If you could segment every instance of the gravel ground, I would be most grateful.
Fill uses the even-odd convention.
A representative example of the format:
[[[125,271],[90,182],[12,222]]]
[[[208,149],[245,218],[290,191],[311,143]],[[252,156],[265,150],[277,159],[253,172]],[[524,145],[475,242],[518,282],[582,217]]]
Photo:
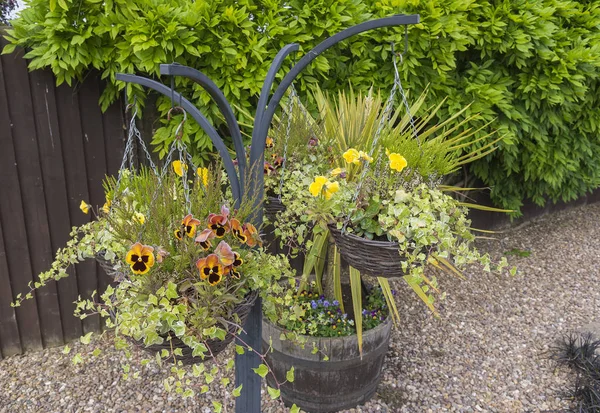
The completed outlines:
[[[474,269],[467,272],[468,282],[445,275],[440,277],[440,284],[449,296],[440,307],[441,319],[434,319],[403,284],[394,283],[399,292],[397,300],[402,319],[399,328],[393,331],[382,382],[374,399],[350,412],[559,412],[571,407],[562,397],[571,380],[569,372],[548,360],[549,350],[562,335],[600,319],[600,289],[596,288],[600,270],[600,205],[590,205],[544,217],[498,235],[498,241],[481,242],[481,248],[498,257],[514,249],[531,252],[528,257],[511,256],[510,261],[520,269],[516,276],[483,273]],[[83,365],[73,366],[70,360],[75,351],[88,352],[95,347],[72,344],[71,354],[64,355],[60,347],[0,360],[0,413],[29,412],[211,412],[210,400],[223,400],[217,389],[191,399],[182,400],[163,391],[162,380],[170,374],[153,365],[142,368],[139,379],[123,380],[120,360],[124,363],[124,356],[112,349],[110,340],[99,339],[93,344],[104,351]],[[286,412],[280,403],[267,400],[269,396],[263,395],[263,412]],[[144,358],[144,353],[136,349],[131,356],[138,360]],[[225,402],[225,410],[232,412],[233,401]]]

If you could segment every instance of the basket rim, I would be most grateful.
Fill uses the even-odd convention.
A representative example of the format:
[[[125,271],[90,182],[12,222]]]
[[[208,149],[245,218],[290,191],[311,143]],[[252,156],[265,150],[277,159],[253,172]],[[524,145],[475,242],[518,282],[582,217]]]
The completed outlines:
[[[366,238],[355,235],[355,234],[343,231],[337,228],[336,224],[328,224],[329,230],[333,233],[335,232],[337,236],[343,237],[348,239],[349,241],[353,241],[359,243],[365,244],[376,247],[384,248],[388,248],[392,247],[396,249],[399,247],[399,243],[390,241],[386,241],[370,240]]]

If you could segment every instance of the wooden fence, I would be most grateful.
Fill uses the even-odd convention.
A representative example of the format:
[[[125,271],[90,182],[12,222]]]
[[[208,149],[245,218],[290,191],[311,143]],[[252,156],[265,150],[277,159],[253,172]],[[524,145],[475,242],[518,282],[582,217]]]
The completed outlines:
[[[89,75],[83,82],[71,87],[64,85],[56,87],[52,72],[45,70],[29,72],[21,50],[0,57],[0,356],[4,357],[30,350],[59,345],[77,338],[83,333],[100,329],[99,317],[90,317],[82,321],[73,316],[74,302],[79,295],[86,296],[94,290],[104,288],[109,280],[95,262],[89,261],[78,265],[68,278],[50,284],[36,292],[33,300],[26,300],[18,309],[9,306],[17,293],[27,293],[29,283],[39,273],[49,268],[55,251],[68,240],[71,228],[92,219],[78,208],[82,199],[93,205],[104,205],[102,181],[106,174],[115,173],[119,169],[125,138],[123,108],[121,104],[114,105],[105,113],[101,113],[98,102],[102,86],[98,75]],[[1,39],[0,48],[7,42]]]

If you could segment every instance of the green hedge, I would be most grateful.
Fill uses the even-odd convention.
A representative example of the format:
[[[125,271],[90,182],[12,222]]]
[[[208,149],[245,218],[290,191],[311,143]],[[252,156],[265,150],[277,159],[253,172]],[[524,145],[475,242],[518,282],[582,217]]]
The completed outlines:
[[[518,209],[526,197],[541,205],[547,200],[570,200],[600,185],[600,159],[598,78],[600,63],[600,8],[595,1],[522,0],[512,1],[458,0],[404,1],[382,0],[237,1],[141,0],[30,0],[29,6],[14,23],[8,39],[29,49],[30,68],[51,67],[60,83],[77,81],[91,68],[99,69],[110,82],[100,101],[105,109],[125,85],[113,83],[115,72],[145,73],[157,77],[159,63],[174,61],[197,68],[213,79],[238,110],[242,124],[249,125],[264,75],[277,51],[288,42],[299,42],[304,53],[326,37],[367,19],[399,13],[420,13],[423,23],[409,29],[410,47],[401,67],[404,84],[415,97],[430,83],[430,104],[448,98],[440,117],[473,102],[469,111],[482,113],[481,124],[492,121],[491,127],[506,137],[498,151],[472,165],[470,170],[492,188],[492,197],[499,206]],[[388,91],[392,82],[389,41],[402,45],[402,29],[385,29],[356,38],[318,58],[296,85],[304,98],[312,83],[328,89],[376,86]],[[209,95],[180,78],[175,86],[203,106],[208,116],[218,123],[215,105],[209,105]],[[188,121],[186,139],[193,139],[197,158],[211,148],[210,142]],[[163,155],[177,120],[158,130],[153,143]],[[162,98],[158,103],[164,115],[171,103]],[[129,86],[131,94],[142,91]]]

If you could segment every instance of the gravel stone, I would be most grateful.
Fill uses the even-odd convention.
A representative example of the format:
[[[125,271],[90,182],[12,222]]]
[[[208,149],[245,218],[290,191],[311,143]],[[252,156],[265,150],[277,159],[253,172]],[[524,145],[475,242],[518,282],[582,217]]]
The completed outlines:
[[[401,318],[400,325],[393,331],[381,381],[376,395],[368,404],[345,411],[397,413],[410,412],[557,412],[570,408],[570,402],[564,398],[566,388],[573,384],[573,377],[567,368],[560,368],[550,359],[552,346],[564,335],[600,321],[600,289],[596,288],[600,270],[600,203],[547,215],[496,235],[497,241],[479,241],[479,247],[497,259],[513,249],[531,252],[527,257],[510,256],[509,261],[519,269],[517,275],[486,273],[476,266],[465,271],[466,281],[446,274],[438,274],[440,287],[448,293],[444,302],[438,302],[441,318],[435,319],[402,281],[392,281]],[[139,349],[132,350],[131,372],[140,371],[140,378],[123,380],[121,364],[127,363],[124,354],[113,349],[109,334],[87,346],[73,342],[71,353],[66,356],[59,347],[0,360],[0,413],[40,412],[49,413],[84,412],[120,413],[129,412],[212,412],[212,400],[224,402],[224,411],[233,412],[234,400],[216,385],[209,392],[190,399],[182,399],[165,391],[162,384],[170,372],[151,363],[145,367],[137,367],[147,354]],[[263,387],[263,413],[288,412],[281,402],[270,400]],[[71,362],[72,356],[78,352],[89,354],[98,347],[103,353],[75,367]],[[198,389],[204,380],[192,379],[191,387]],[[233,381],[233,373],[222,373]],[[226,354],[234,354],[231,345]]]

